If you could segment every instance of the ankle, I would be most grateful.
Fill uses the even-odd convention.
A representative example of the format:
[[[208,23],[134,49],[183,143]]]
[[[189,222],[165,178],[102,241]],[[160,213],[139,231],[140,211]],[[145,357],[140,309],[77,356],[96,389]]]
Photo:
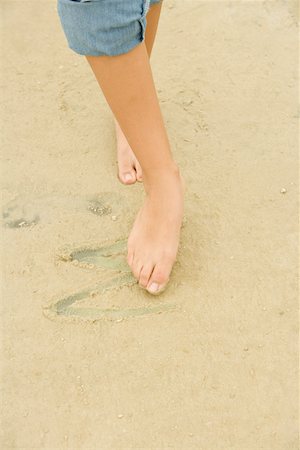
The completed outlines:
[[[144,188],[147,194],[151,193],[151,192],[164,189],[165,191],[168,186],[172,188],[177,185],[182,188],[183,181],[180,172],[179,168],[176,163],[172,161],[170,165],[158,167],[158,169],[154,169],[146,173],[143,171]]]

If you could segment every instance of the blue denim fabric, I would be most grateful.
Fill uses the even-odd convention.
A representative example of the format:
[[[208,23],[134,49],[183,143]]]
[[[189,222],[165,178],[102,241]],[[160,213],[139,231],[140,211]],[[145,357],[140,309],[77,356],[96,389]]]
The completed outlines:
[[[92,55],[96,56],[105,55],[111,56],[126,53],[144,40],[147,21],[146,20],[146,15],[151,5],[163,0],[57,0],[57,10],[63,30],[67,40],[68,46],[77,53],[83,55]]]

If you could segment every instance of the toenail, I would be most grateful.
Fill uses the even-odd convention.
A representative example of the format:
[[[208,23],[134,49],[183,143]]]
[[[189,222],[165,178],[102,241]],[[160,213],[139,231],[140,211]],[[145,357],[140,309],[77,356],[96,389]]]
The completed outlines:
[[[124,175],[125,182],[126,181],[132,181],[133,178],[131,174],[128,173]]]
[[[156,283],[152,283],[149,288],[148,290],[153,293],[158,291],[159,285]]]

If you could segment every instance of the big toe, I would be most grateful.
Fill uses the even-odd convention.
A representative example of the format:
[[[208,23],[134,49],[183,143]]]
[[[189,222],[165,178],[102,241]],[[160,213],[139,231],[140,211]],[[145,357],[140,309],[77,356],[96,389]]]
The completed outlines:
[[[119,167],[119,177],[120,181],[124,184],[132,184],[136,182],[136,173],[133,167],[127,166],[123,166]]]
[[[169,280],[170,274],[172,269],[173,263],[172,259],[167,259],[159,263],[157,263],[154,268],[148,283],[147,286],[147,290],[152,294],[159,294],[166,286]]]

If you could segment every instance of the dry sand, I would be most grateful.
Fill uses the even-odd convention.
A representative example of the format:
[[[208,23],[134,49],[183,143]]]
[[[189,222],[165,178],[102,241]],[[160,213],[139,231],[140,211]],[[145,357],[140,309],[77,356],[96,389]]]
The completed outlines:
[[[167,291],[155,298],[135,285],[124,261],[124,243],[143,198],[142,185],[122,186],[116,178],[115,140],[111,113],[86,60],[68,49],[53,1],[2,0],[2,115],[3,146],[2,175],[3,218],[1,335],[2,449],[115,449],[298,450],[297,429],[297,222],[297,142],[299,111],[297,107],[297,1],[233,1],[165,0],[152,59],[153,72],[172,147],[186,181],[186,210],[179,255]]]

